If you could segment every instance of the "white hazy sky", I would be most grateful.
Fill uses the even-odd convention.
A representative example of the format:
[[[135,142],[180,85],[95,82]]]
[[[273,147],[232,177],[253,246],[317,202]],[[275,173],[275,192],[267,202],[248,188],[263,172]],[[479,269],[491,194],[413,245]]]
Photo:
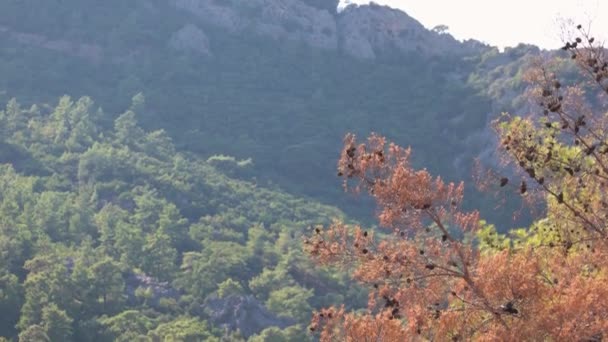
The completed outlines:
[[[375,0],[374,2],[401,9],[419,21],[428,28],[441,24],[447,25],[451,34],[459,40],[472,38],[498,47],[514,46],[521,42],[533,44],[549,49],[559,48],[562,43],[561,38],[560,19],[572,19],[586,27],[591,27],[592,34],[605,42],[608,35],[608,0]],[[369,3],[365,0],[350,0],[354,3]]]

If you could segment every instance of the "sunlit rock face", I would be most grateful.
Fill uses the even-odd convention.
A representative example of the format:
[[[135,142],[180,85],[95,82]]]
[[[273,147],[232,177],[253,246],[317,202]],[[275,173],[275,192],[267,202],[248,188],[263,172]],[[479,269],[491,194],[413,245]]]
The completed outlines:
[[[362,58],[373,58],[378,54],[389,49],[396,50],[403,53],[417,53],[431,56],[453,54],[457,55],[471,53],[475,47],[457,41],[450,35],[427,30],[424,26],[401,10],[393,9],[387,6],[372,4],[365,6],[350,6],[341,11],[337,21],[343,50],[348,54]]]
[[[337,49],[338,41],[335,18],[328,10],[312,6],[308,1],[288,0],[258,0],[238,1],[221,3],[211,0],[172,0],[174,5],[180,9],[186,10],[194,14],[201,20],[206,23],[221,27],[235,33],[246,31],[251,31],[271,38],[305,42],[314,47],[329,49]]]
[[[201,22],[225,29],[232,33],[252,32],[275,39],[303,42],[313,47],[330,50],[340,50],[348,55],[363,59],[373,59],[387,50],[403,53],[418,53],[426,55],[459,54],[469,53],[475,47],[458,42],[450,35],[427,30],[425,27],[402,11],[374,4],[362,6],[351,5],[337,12],[337,2],[330,2],[315,0],[257,0],[220,2],[213,0],[170,0],[175,7],[195,15]]]
[[[175,33],[170,39],[169,46],[175,50],[193,52],[205,56],[211,56],[211,51],[209,45],[209,40],[205,33],[198,27],[192,24],[188,24]]]

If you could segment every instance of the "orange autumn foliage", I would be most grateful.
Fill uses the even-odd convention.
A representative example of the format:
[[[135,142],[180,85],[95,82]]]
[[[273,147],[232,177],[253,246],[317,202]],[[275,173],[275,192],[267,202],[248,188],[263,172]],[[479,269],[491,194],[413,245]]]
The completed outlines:
[[[524,118],[505,116],[494,124],[501,141],[502,156],[520,170],[520,180],[501,177],[489,178],[497,188],[512,189],[529,200],[546,203],[546,215],[520,236],[499,236],[480,221],[479,212],[465,212],[462,208],[464,184],[447,183],[423,170],[414,169],[410,161],[411,151],[389,143],[379,135],[372,135],[364,142],[358,142],[353,134],[347,134],[338,167],[338,175],[344,177],[346,189],[370,194],[377,202],[379,223],[386,231],[375,232],[337,222],[326,228],[319,228],[305,242],[305,249],[318,264],[340,266],[353,270],[353,278],[370,289],[367,309],[355,313],[334,306],[314,313],[310,329],[324,341],[599,341],[608,337],[608,113],[588,104],[588,85],[564,86],[548,66],[539,65],[528,74],[531,96],[539,105],[539,113]],[[581,35],[563,48],[594,84],[600,103],[608,92],[608,59],[603,48],[593,45],[594,40],[579,28]],[[491,235],[502,243],[486,243]]]

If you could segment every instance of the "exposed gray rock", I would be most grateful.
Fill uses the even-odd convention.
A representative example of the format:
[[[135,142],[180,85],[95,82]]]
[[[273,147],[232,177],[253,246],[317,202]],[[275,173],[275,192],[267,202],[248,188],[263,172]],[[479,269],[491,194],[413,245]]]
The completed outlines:
[[[242,29],[241,16],[233,7],[229,7],[229,3],[220,5],[218,2],[211,0],[169,0],[176,8],[185,10],[197,16],[203,21],[228,30],[232,32],[236,32]]]
[[[208,37],[201,28],[208,25],[215,26],[236,34],[251,32],[273,39],[302,42],[312,47],[335,51],[339,49],[346,54],[363,59],[373,59],[390,49],[406,53],[419,53],[424,55],[463,54],[474,54],[482,48],[479,42],[471,41],[462,43],[457,41],[450,35],[427,30],[417,21],[402,11],[374,4],[361,6],[351,5],[338,12],[334,8],[336,0],[251,0],[243,1],[231,0],[166,0],[175,8],[189,13],[197,18],[200,25],[188,24],[173,34],[168,43],[170,48],[182,51],[188,51],[207,56],[211,54]],[[59,39],[50,39],[43,35],[13,31],[9,28],[0,26],[0,34],[22,44],[40,47],[88,59],[96,63],[107,60],[119,63],[136,59],[131,57],[141,51],[130,51],[123,56],[105,56],[102,46]],[[157,8],[149,4],[145,8],[151,15],[155,15]]]
[[[368,59],[374,58],[378,53],[391,49],[406,53],[416,52],[426,55],[457,54],[466,53],[464,45],[456,40],[450,34],[441,34],[428,30],[416,20],[402,11],[385,6],[373,4],[365,6],[350,6],[344,9],[338,17],[338,25],[342,49],[348,54],[361,58]]]
[[[262,331],[267,328],[274,326],[282,329],[296,323],[293,320],[276,316],[270,312],[256,299],[252,296],[238,295],[231,295],[221,299],[212,294],[205,302],[205,313],[209,316],[209,320],[215,325],[225,327],[232,331],[239,330],[243,336],[247,338]]]
[[[326,10],[334,15],[337,11],[338,7],[340,0],[301,0],[305,3],[313,7]]]
[[[250,0],[252,3],[257,2],[257,8],[261,10],[261,15],[257,22],[257,26],[265,26],[264,32],[269,29],[281,38],[286,38],[290,40],[303,41],[314,47],[329,49],[336,49],[338,42],[336,24],[334,17],[327,11],[316,8],[297,0]],[[264,31],[256,30],[261,33]]]
[[[249,31],[277,39],[284,39],[296,41],[303,41],[314,47],[329,49],[337,49],[338,38],[334,16],[326,10],[312,6],[299,0],[251,0],[239,2],[228,2],[220,4],[213,0],[171,0],[175,7],[189,12],[197,16],[203,22],[224,28],[232,32],[240,32]]]
[[[187,24],[178,31],[174,33],[170,40],[169,45],[172,48],[176,50],[193,52],[202,55],[207,56],[211,55],[209,40],[205,33],[198,27],[192,24]]]
[[[127,297],[130,302],[135,302],[138,300],[135,295],[137,288],[151,289],[152,295],[147,304],[153,307],[158,307],[162,298],[172,298],[177,300],[180,296],[180,292],[170,286],[168,282],[161,282],[154,278],[143,274],[134,273],[130,272],[126,278],[126,287],[125,289]]]
[[[191,13],[198,17],[201,22],[223,28],[234,33],[253,32],[270,38],[304,42],[310,46],[329,50],[340,49],[349,55],[364,59],[374,59],[377,55],[390,49],[406,53],[414,52],[427,55],[460,54],[470,53],[478,48],[474,42],[464,43],[459,42],[450,35],[431,31],[402,11],[374,4],[362,6],[348,6],[339,13],[333,9],[335,1],[326,2],[319,0],[263,0],[229,1],[220,2],[215,0],[169,0],[175,7]]]
[[[87,59],[95,63],[101,62],[103,55],[103,51],[101,47],[95,44],[79,43],[58,39],[50,39],[43,35],[14,31],[7,27],[0,26],[0,33],[7,35],[9,39],[13,40],[23,45],[27,45],[59,52],[78,57]]]

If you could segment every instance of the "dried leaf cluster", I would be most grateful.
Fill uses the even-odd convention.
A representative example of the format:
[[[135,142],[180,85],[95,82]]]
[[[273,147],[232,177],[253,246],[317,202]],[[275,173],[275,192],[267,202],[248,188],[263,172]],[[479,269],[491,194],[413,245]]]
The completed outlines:
[[[527,76],[532,85],[530,95],[538,104],[537,114],[526,117],[503,116],[494,126],[501,140],[502,157],[521,171],[517,179],[497,175],[489,178],[497,189],[514,191],[534,203],[546,203],[546,214],[528,229],[503,236],[480,220],[478,212],[465,212],[462,208],[464,184],[447,183],[424,170],[417,170],[411,164],[411,151],[389,143],[377,134],[359,143],[353,135],[347,135],[337,170],[347,190],[369,193],[377,201],[379,223],[388,231],[371,231],[337,222],[326,228],[319,227],[305,242],[306,251],[320,264],[338,265],[352,269],[354,278],[370,288],[367,311],[350,312],[343,308],[327,308],[315,313],[310,328],[323,341],[487,341],[600,341],[608,335],[608,113],[596,110],[608,93],[608,57],[605,50],[578,26],[580,35],[564,46],[568,60],[573,59],[590,82],[566,86],[555,75],[550,64],[538,64]]]

